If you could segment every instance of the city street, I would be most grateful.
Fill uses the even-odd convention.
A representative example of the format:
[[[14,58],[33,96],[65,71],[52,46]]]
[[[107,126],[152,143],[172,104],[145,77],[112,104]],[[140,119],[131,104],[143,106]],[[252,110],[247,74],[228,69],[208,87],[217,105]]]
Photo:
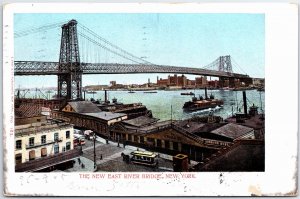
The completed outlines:
[[[95,149],[96,153],[96,157],[97,171],[101,171],[114,172],[114,171],[119,172],[140,171],[138,172],[147,171],[145,172],[157,171],[173,171],[172,160],[172,156],[164,155],[162,154],[158,159],[158,168],[154,168],[152,167],[127,163],[124,161],[121,155],[123,153],[127,155],[133,151],[137,150],[137,147],[129,146],[128,145],[124,148],[122,144],[118,147],[116,143],[109,141],[109,145],[105,143],[107,142],[103,139],[98,137],[96,139],[96,145]],[[86,159],[85,163],[85,167],[89,168],[93,168],[94,154],[94,148],[92,140],[85,140],[86,144],[83,147],[83,154],[81,159]],[[143,151],[143,149],[139,148],[140,151]]]

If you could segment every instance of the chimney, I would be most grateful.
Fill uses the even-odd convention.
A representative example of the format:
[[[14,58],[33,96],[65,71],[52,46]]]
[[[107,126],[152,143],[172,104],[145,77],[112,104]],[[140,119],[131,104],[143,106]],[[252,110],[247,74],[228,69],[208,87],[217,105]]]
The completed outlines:
[[[247,115],[247,102],[246,95],[246,91],[243,91],[243,99],[244,109],[244,113],[246,117]]]
[[[107,99],[107,90],[105,90],[105,97],[104,95],[105,104],[108,100]]]
[[[205,99],[208,99],[207,92],[207,87],[205,87]]]

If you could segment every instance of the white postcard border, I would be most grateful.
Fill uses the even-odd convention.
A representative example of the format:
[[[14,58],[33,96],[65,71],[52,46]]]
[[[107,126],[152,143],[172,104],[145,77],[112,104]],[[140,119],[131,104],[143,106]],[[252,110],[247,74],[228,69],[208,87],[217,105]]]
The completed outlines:
[[[4,180],[4,190],[7,195],[82,196],[216,196],[248,196],[252,194],[259,195],[295,195],[297,190],[297,152],[298,96],[298,8],[296,4],[280,3],[187,3],[179,4],[157,3],[138,3],[98,4],[94,3],[84,4],[57,3],[53,4],[34,4],[9,4],[4,7],[3,38],[3,107]],[[83,12],[107,12],[111,13],[126,12],[130,13],[141,12],[184,13],[186,12],[197,13],[265,13],[266,41],[265,66],[266,90],[266,135],[265,172],[221,172],[210,172],[196,173],[196,179],[165,179],[161,180],[153,179],[144,179],[130,180],[122,178],[118,180],[110,179],[88,179],[80,178],[80,173],[14,173],[14,137],[13,130],[14,126],[13,101],[14,92],[13,87],[13,13],[80,13]],[[280,80],[285,76],[284,83],[289,86],[288,91]]]

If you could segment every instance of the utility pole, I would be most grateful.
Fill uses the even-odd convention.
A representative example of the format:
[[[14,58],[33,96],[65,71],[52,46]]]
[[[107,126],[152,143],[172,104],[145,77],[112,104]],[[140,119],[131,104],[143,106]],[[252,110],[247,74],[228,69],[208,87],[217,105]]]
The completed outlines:
[[[96,134],[95,131],[93,135],[94,147],[94,171],[98,170],[97,169],[96,160],[96,155],[95,144],[96,138]]]
[[[262,103],[261,92],[262,91],[259,91],[260,97],[260,105],[262,113],[263,113]]]
[[[171,106],[171,125],[172,123],[172,104]]]

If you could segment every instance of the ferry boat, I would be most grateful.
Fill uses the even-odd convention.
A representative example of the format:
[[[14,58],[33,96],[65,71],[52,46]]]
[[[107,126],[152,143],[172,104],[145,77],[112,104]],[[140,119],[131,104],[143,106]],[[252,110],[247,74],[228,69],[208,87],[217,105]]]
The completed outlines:
[[[186,111],[190,112],[195,111],[207,109],[211,108],[222,107],[224,103],[223,100],[215,99],[212,93],[208,99],[207,92],[207,88],[205,88],[205,98],[204,98],[201,96],[198,98],[194,96],[192,99],[192,101],[185,102],[184,107],[183,105],[183,110]]]

